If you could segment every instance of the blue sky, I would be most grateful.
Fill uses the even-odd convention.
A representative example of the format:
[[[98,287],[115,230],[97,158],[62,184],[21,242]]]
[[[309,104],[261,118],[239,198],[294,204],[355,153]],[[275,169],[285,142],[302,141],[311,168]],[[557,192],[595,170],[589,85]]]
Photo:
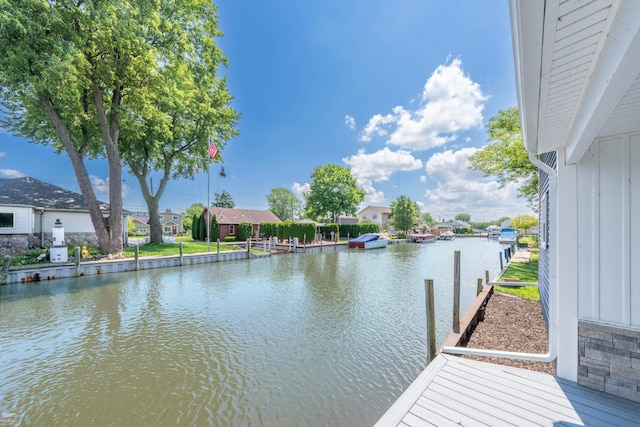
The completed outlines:
[[[532,213],[523,200],[517,198],[514,183],[500,190],[494,179],[468,169],[468,156],[487,143],[486,122],[500,110],[517,105],[508,6],[507,2],[401,0],[393,2],[379,0],[310,2],[293,0],[226,0],[219,2],[220,26],[225,35],[218,42],[230,62],[225,72],[235,108],[242,115],[238,125],[240,136],[230,141],[222,152],[226,177],[219,177],[219,164],[213,167],[210,179],[210,194],[228,191],[238,208],[267,209],[266,195],[275,187],[287,187],[302,197],[316,167],[332,163],[348,167],[366,193],[364,205],[388,205],[400,195],[408,196],[438,219],[448,219],[459,213],[468,213],[475,222]],[[0,177],[30,176],[78,192],[78,187],[68,159],[47,147],[33,144],[0,129]],[[170,182],[159,208],[182,212],[193,203],[207,203],[207,176],[201,172],[192,179]],[[131,210],[147,210],[136,181],[125,169],[124,208]],[[106,161],[96,160],[87,165],[99,199],[108,200],[106,181],[108,174]]]

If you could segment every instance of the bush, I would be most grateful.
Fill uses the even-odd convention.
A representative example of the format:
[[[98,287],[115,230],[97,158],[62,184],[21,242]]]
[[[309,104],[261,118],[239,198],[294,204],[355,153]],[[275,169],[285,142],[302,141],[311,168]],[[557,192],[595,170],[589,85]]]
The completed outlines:
[[[224,239],[225,242],[234,242],[236,241],[236,237],[234,236],[226,236]]]
[[[243,241],[245,241],[253,235],[253,224],[248,222],[243,222],[238,225],[238,240]]]

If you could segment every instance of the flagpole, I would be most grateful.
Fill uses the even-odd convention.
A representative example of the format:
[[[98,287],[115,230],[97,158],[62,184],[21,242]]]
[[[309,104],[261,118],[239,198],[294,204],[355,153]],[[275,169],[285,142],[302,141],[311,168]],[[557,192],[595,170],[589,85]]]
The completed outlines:
[[[210,252],[210,225],[211,227],[210,199],[210,157],[208,160],[208,166],[207,199],[207,213],[208,211],[207,220],[207,252]]]

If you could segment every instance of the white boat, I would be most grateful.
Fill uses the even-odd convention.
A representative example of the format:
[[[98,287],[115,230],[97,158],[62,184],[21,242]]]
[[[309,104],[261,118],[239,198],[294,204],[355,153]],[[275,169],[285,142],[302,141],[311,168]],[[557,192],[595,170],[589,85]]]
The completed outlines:
[[[441,232],[437,237],[438,240],[454,240],[455,238],[455,234],[451,231],[444,231],[446,232]]]
[[[419,243],[432,243],[436,241],[436,236],[433,234],[428,233],[426,234],[414,234],[410,235],[410,239],[412,242]]]
[[[517,241],[517,232],[515,229],[511,228],[503,228],[501,231],[500,235],[498,238],[498,242],[502,244],[510,244],[508,245],[515,244]]]
[[[368,233],[360,236],[356,238],[349,240],[348,245],[349,248],[360,249],[370,249],[383,248],[387,246],[388,242],[387,238],[381,234],[377,233]]]
[[[486,228],[488,238],[499,238],[501,231],[500,227],[496,226],[490,226]]]

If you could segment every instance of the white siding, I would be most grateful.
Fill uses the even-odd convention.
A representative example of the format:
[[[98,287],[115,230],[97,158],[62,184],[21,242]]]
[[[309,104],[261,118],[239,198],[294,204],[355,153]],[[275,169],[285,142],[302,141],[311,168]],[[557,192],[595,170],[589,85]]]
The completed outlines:
[[[640,327],[640,285],[639,278],[640,260],[638,248],[631,244],[640,240],[640,169],[632,166],[640,164],[640,134],[596,141],[578,165],[578,314],[579,318],[627,326]]]
[[[29,234],[33,233],[33,218],[32,209],[28,207],[10,206],[0,206],[0,212],[5,213],[12,213],[14,216],[13,228],[0,227],[0,235],[25,234]]]
[[[75,212],[53,211],[45,211],[42,224],[44,232],[50,232],[58,218],[62,223],[65,233],[82,232],[94,232],[94,228],[89,215],[87,212]],[[40,222],[39,213],[36,216],[36,228],[37,232],[40,232]]]

